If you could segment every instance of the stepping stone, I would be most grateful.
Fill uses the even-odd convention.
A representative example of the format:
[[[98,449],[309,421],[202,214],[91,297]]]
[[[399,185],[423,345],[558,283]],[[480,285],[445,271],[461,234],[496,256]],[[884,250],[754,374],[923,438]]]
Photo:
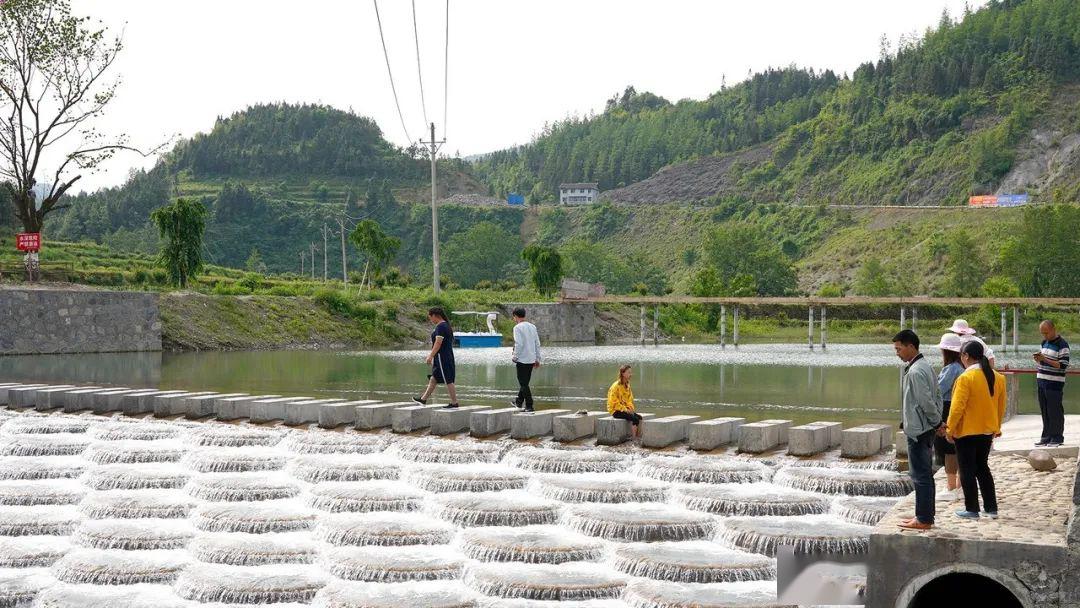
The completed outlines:
[[[733,417],[721,417],[692,423],[688,427],[688,441],[690,449],[708,451],[733,442],[737,442],[739,429],[745,422],[745,418]]]
[[[474,437],[485,437],[510,431],[512,416],[522,411],[518,408],[512,407],[498,409],[473,412],[469,420],[470,434]]]
[[[179,393],[184,391],[172,390],[163,390],[147,389],[147,390],[130,393],[124,395],[121,400],[121,405],[123,413],[127,415],[133,415],[153,412],[153,407],[155,396]]]
[[[279,395],[270,394],[266,395],[243,396],[224,398],[215,401],[216,419],[226,421],[250,417],[250,412],[251,404],[257,401],[262,401],[282,397]]]
[[[184,400],[185,416],[190,419],[197,419],[215,415],[217,408],[217,404],[220,400],[228,398],[246,396],[244,393],[229,393],[225,394],[214,394],[189,397]]]
[[[473,413],[490,409],[490,406],[466,406],[453,409],[439,409],[431,412],[430,431],[432,435],[446,435],[468,430],[470,426],[470,418]]]
[[[158,395],[153,398],[153,416],[160,417],[179,415],[185,413],[184,405],[186,398],[203,395],[213,395],[217,393],[210,391],[204,391],[200,392],[183,392]]]
[[[355,428],[359,430],[373,430],[392,426],[392,420],[391,413],[395,410],[404,407],[410,407],[420,405],[412,401],[407,402],[379,403],[374,403],[367,405],[360,405],[354,408],[355,412]]]
[[[792,427],[789,431],[788,453],[797,456],[808,456],[821,453],[827,450],[830,434],[829,428],[825,426],[811,423]]]
[[[607,411],[591,411],[583,415],[571,414],[555,416],[552,420],[553,437],[555,441],[568,442],[593,435],[595,431],[595,424],[598,419],[608,416]]]
[[[94,400],[93,413],[98,414],[102,414],[112,412],[121,412],[123,409],[123,397],[128,394],[141,392],[142,389],[116,389],[95,393],[93,397]]]
[[[871,456],[880,452],[882,448],[881,437],[881,431],[877,426],[867,425],[862,425],[857,427],[842,430],[842,437],[841,456],[849,458],[861,458]]]
[[[599,445],[618,445],[631,439],[631,430],[632,426],[628,421],[610,416],[607,416],[596,419],[595,426],[596,443]],[[643,420],[653,418],[656,414],[637,412],[642,416]]]
[[[896,455],[899,457],[908,458],[908,449],[907,438],[903,431],[898,431],[895,435]]]
[[[253,423],[262,423],[285,419],[288,404],[306,401],[311,401],[311,397],[282,397],[251,401],[248,419]]]
[[[12,407],[30,407],[34,405],[34,394],[36,390],[49,388],[61,385],[49,385],[43,384],[35,385],[26,385],[10,388],[8,391],[8,404]]]
[[[515,439],[527,439],[535,437],[550,435],[552,431],[552,421],[555,416],[569,414],[570,410],[560,409],[551,409],[532,412],[531,413],[521,412],[511,415],[511,437]]]
[[[93,408],[94,393],[116,390],[116,387],[108,388],[94,387],[96,388],[83,388],[65,393],[63,407],[63,412],[73,412],[81,410],[89,410]]]
[[[700,416],[686,415],[675,415],[662,418],[650,419],[648,423],[642,425],[642,443],[643,447],[662,448],[677,442],[686,440],[688,436],[688,429],[690,424],[700,420]]]
[[[441,408],[445,407],[445,404],[436,404],[434,405],[414,405],[396,408],[391,411],[391,425],[393,432],[400,433],[409,433],[429,427],[431,423],[431,416],[432,412]]]
[[[336,403],[325,403],[320,405],[318,411],[318,426],[322,428],[331,429],[344,424],[354,424],[356,419],[356,407],[363,405],[367,405],[379,403],[377,400],[355,400]]]
[[[881,448],[884,449],[892,446],[894,439],[894,431],[892,425],[882,424],[866,424],[865,426],[869,428],[873,428],[879,431],[881,443]]]
[[[21,387],[36,387],[45,388],[49,385],[39,384],[40,383],[22,384],[14,383],[0,386],[0,405],[10,405],[10,397],[11,391]]]
[[[36,394],[34,408],[38,411],[45,411],[63,406],[63,395],[73,390],[78,390],[85,387],[67,386],[69,387],[50,387],[37,389]]]
[[[26,396],[26,407],[33,406],[37,410],[44,397],[46,391],[67,389],[68,390],[80,388],[74,385],[54,385],[46,387],[39,387],[34,389],[31,394]]]
[[[286,425],[298,425],[318,422],[319,412],[319,408],[322,404],[333,403],[342,403],[346,400],[338,398],[331,399],[312,399],[288,403],[283,418]]]
[[[754,453],[762,453],[773,449],[786,442],[791,421],[781,420],[766,420],[741,425],[738,446],[739,452]]]

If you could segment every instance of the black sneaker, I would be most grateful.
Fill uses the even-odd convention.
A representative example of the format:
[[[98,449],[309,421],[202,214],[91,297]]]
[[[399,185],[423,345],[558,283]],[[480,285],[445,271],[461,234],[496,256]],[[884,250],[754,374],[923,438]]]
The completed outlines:
[[[427,400],[419,398],[420,397],[413,397],[410,399],[414,402],[418,404],[425,405],[427,404]]]
[[[1049,448],[1053,448],[1062,447],[1064,443],[1054,442],[1049,442],[1045,444],[1045,447]]]
[[[1040,440],[1033,445],[1036,447],[1045,447],[1051,442],[1044,440]]]
[[[511,402],[510,402],[515,408],[519,409],[523,409],[523,405],[519,403],[515,400],[511,400]]]
[[[452,403],[447,405],[442,409],[457,409],[459,408],[459,404],[457,403]]]
[[[523,409],[525,413],[535,413],[535,409],[531,407],[527,407]]]

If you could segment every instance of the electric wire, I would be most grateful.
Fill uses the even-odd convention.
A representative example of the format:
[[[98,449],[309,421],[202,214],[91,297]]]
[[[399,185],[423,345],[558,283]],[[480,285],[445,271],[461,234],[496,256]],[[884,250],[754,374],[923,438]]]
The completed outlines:
[[[377,0],[373,0],[374,7],[383,51],[395,104],[403,130],[406,135],[407,141],[412,145],[413,140],[409,134],[400,105],[399,100],[394,81],[390,64],[378,7]]]
[[[429,124],[428,118],[426,112],[426,103],[422,75],[420,49],[419,49],[417,20],[416,9],[416,1],[412,0],[412,15],[414,34],[414,38],[419,85],[421,103],[425,125]]]
[[[446,139],[446,131],[448,108],[448,59],[449,37],[449,0],[446,0],[445,37],[444,60],[444,110],[443,133],[443,139]]]

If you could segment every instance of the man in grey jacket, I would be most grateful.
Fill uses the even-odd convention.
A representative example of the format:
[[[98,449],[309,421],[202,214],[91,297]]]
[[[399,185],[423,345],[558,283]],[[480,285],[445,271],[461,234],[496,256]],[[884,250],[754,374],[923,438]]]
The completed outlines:
[[[902,384],[902,425],[908,444],[909,473],[914,483],[916,496],[915,517],[900,524],[901,529],[926,530],[933,526],[935,510],[935,487],[933,478],[932,451],[934,437],[943,430],[942,419],[943,406],[936,375],[930,364],[919,351],[919,338],[913,331],[905,329],[894,336],[893,343],[897,356],[907,364],[904,370]]]

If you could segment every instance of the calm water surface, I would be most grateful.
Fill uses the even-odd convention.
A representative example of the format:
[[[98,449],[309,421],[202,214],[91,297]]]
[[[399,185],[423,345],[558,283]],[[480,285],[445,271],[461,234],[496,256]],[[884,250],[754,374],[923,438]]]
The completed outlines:
[[[889,345],[861,345],[839,344],[811,353],[805,345],[769,344],[722,348],[711,345],[557,347],[544,349],[545,363],[534,375],[532,386],[538,407],[602,409],[606,391],[622,362],[634,365],[634,389],[639,409],[663,415],[686,413],[704,416],[736,415],[754,419],[778,417],[797,421],[838,420],[850,424],[865,421],[895,422],[898,416],[900,364]],[[197,390],[393,400],[406,400],[420,391],[426,379],[425,351],[328,352],[324,351],[277,351],[263,352],[152,353],[0,357],[0,381],[28,381],[102,383],[133,387],[156,386]],[[456,352],[461,403],[503,406],[516,394],[517,386],[509,348],[491,349],[460,349]],[[1024,376],[1021,385],[1021,412],[1038,413],[1033,377]],[[1066,393],[1066,411],[1080,414],[1080,378],[1071,378]],[[1012,367],[1029,367],[1033,345],[1002,359]],[[936,368],[941,363],[936,350],[927,352]],[[440,389],[435,400],[445,402],[445,393]]]

